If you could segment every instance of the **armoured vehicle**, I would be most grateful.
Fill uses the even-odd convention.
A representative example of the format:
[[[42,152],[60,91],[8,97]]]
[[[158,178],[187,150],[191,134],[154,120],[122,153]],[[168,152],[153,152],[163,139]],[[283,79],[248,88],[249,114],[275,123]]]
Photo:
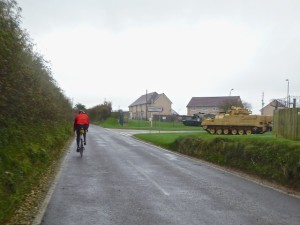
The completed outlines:
[[[199,114],[195,114],[191,117],[190,115],[188,118],[188,116],[183,119],[182,122],[185,126],[201,126],[202,118],[203,117]]]
[[[272,126],[272,116],[250,115],[252,112],[247,109],[233,106],[232,108],[225,113],[217,115],[215,118],[206,119],[202,121],[202,126],[204,130],[211,134],[233,134],[233,135],[237,134],[241,135],[245,134],[249,135],[250,134],[257,134],[266,132],[271,130]]]
[[[207,118],[212,118],[215,116],[212,114],[208,114],[200,113],[196,113],[198,114],[195,114],[191,117],[185,117],[182,121],[182,123],[186,126],[201,126],[202,120],[206,119]]]

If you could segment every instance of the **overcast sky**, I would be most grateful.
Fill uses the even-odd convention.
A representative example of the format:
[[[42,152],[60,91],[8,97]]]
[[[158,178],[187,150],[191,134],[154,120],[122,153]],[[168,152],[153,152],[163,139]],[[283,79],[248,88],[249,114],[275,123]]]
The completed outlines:
[[[228,96],[232,88],[231,96],[240,96],[242,100],[251,104],[253,113],[259,115],[263,99],[266,106],[272,98],[286,98],[288,82],[291,96],[300,96],[300,0],[149,0],[17,0],[18,4],[22,9],[22,25],[36,45],[36,51],[42,54],[50,63],[54,78],[67,97],[73,100],[74,104],[80,103],[89,108],[110,100],[114,110],[128,110],[128,106],[147,91],[151,92],[164,93],[172,102],[172,108],[180,114],[187,114],[186,106],[192,97],[215,96]]]

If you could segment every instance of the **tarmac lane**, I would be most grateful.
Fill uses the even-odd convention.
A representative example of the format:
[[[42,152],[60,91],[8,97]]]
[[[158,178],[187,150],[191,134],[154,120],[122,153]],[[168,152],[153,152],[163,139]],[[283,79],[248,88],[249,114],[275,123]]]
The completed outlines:
[[[105,129],[101,127],[92,125],[89,129],[87,140],[87,145],[82,158],[76,151],[75,140],[71,144],[48,200],[37,224],[48,225],[140,225],[144,224],[155,225],[182,225],[199,225],[203,224],[224,225],[251,225],[255,224],[262,225],[300,225],[300,199],[269,187],[257,183],[213,166],[202,161],[183,156],[149,144],[134,139],[131,134],[124,131]]]

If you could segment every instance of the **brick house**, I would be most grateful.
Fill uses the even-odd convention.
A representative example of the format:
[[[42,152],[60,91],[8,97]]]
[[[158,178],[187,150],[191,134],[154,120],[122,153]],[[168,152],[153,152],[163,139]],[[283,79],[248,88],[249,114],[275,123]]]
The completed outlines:
[[[165,115],[172,115],[173,111],[171,107],[172,106],[172,102],[170,100],[164,93],[160,94],[156,92],[151,92],[141,96],[130,105],[129,106],[129,118],[132,119],[148,119],[154,117],[152,116],[158,114]]]

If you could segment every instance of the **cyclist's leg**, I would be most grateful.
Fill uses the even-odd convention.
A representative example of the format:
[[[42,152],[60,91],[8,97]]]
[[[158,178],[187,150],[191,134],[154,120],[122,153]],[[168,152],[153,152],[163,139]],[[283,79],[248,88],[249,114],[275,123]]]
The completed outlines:
[[[86,137],[87,129],[87,125],[84,125],[84,129],[85,131],[83,137],[84,135],[84,143],[86,146]]]
[[[76,135],[77,149],[79,148],[80,140],[80,125],[77,125],[76,128]]]

